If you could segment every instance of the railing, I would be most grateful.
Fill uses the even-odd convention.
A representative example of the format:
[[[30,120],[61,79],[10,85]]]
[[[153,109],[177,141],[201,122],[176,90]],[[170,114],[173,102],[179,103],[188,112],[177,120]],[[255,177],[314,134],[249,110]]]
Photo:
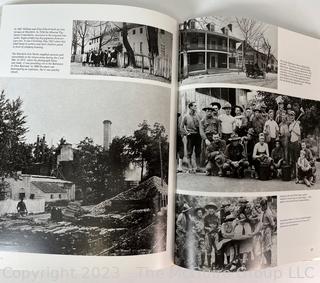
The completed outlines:
[[[186,46],[187,50],[204,50],[205,48],[205,44],[203,43],[187,43]]]
[[[196,71],[200,71],[205,70],[205,64],[203,63],[199,64],[195,64],[191,65],[188,66],[188,71],[191,72]]]

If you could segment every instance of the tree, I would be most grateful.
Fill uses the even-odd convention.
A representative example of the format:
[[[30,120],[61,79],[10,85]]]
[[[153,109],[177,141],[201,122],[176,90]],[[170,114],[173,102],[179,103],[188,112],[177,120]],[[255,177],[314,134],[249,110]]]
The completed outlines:
[[[86,46],[89,34],[89,26],[88,21],[79,21],[78,25],[77,26],[77,33],[79,40],[78,45],[80,46],[81,50],[81,54],[85,53],[84,52],[85,46]]]
[[[165,132],[165,128],[161,124],[157,123],[154,124],[153,128],[151,128],[147,121],[144,121],[138,125],[139,129],[135,131],[133,135],[129,140],[129,154],[133,163],[139,164],[141,168],[141,179],[148,178],[152,176],[156,176],[163,177],[167,182],[168,178],[168,166],[169,146]]]
[[[262,47],[263,52],[267,55],[266,64],[268,67],[269,63],[271,57],[272,51],[272,47],[268,39],[263,35],[262,34],[261,38],[263,42]]]
[[[123,43],[125,47],[128,54],[128,61],[129,65],[135,68],[136,68],[136,62],[134,52],[128,40],[128,24],[125,22],[123,22],[122,31],[122,35]]]
[[[80,21],[76,20],[73,23],[72,40],[72,54],[75,55],[77,54],[78,42],[78,31],[80,23]]]
[[[141,124],[138,125],[139,129],[134,131],[134,133],[132,137],[130,137],[128,141],[129,145],[129,151],[130,158],[132,162],[138,164],[141,168],[141,179],[143,179],[145,167],[145,164],[148,153],[148,146],[150,143],[150,134],[151,130],[149,125],[148,125],[147,121],[144,120]]]
[[[10,100],[6,98],[4,90],[0,93],[0,175],[9,174],[15,173],[13,171],[22,170],[24,162],[20,163],[24,159],[23,152],[25,152],[25,148],[23,148],[25,144],[24,141],[25,135],[28,130],[26,126],[26,117],[23,112],[22,107],[23,102],[20,97],[16,99]]]
[[[125,186],[125,172],[129,165],[130,161],[127,148],[128,146],[128,137],[115,137],[110,145],[108,153],[108,158],[107,163],[109,168],[106,185],[107,183],[108,192],[113,194],[115,193],[119,193],[124,190]]]
[[[102,147],[94,144],[91,138],[87,137],[78,144],[74,154],[74,170],[73,175],[71,178],[74,183],[81,189],[84,197],[84,201],[86,201],[88,190],[91,189],[97,191],[99,187],[97,175],[97,170],[98,156],[102,151]]]
[[[259,47],[261,36],[265,30],[265,24],[254,19],[246,18],[245,17],[241,18],[236,17],[236,22],[239,29],[242,34],[244,40],[243,43],[243,58],[246,58],[246,52],[250,47],[252,48]]]

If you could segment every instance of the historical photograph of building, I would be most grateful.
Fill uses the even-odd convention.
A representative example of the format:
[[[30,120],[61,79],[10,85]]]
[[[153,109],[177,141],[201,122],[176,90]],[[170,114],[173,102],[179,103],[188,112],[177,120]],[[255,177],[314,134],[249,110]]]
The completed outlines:
[[[176,194],[176,214],[175,263],[180,266],[190,269],[202,271],[229,272],[236,272],[257,270],[268,267],[273,267],[277,265],[277,196],[257,197],[218,197],[200,196]]]
[[[101,21],[73,20],[73,36],[71,50],[71,74],[113,76],[147,79],[154,80],[167,83],[171,83],[172,57],[172,47],[173,39],[172,34],[162,29],[141,24],[137,24],[122,22]]]
[[[178,130],[177,135],[177,188],[183,190],[197,191],[236,192],[274,191],[310,189],[320,189],[320,102],[312,100],[247,89],[221,88],[195,88],[180,91],[179,98],[179,111],[177,119]]]
[[[206,83],[228,83],[254,85],[262,87],[277,89],[277,74],[278,70],[277,49],[277,27],[263,23],[253,19],[245,18],[219,17],[204,17],[189,20],[180,25],[179,76],[181,84]]]
[[[120,256],[158,253],[166,250],[167,229],[168,177],[170,102],[170,88],[132,83],[101,81],[25,79],[1,79],[0,84],[2,90],[0,97],[0,251],[74,255]]]

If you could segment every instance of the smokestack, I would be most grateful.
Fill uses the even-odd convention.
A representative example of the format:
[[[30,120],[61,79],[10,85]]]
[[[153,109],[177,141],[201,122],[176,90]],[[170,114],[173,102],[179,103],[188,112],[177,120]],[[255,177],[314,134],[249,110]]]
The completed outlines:
[[[103,145],[105,150],[108,150],[111,142],[111,126],[112,122],[109,120],[104,120],[103,123]]]

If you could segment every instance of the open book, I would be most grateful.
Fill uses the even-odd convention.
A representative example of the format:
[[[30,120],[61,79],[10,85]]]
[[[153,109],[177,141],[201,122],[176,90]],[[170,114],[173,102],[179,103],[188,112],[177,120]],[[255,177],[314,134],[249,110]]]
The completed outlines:
[[[8,5],[3,8],[0,45],[0,265],[31,268],[49,265],[56,268],[74,267],[84,275],[98,272],[104,279],[122,270],[141,268],[161,268],[173,264],[190,269],[202,271],[236,272],[261,269],[295,261],[316,259],[320,254],[319,203],[320,197],[320,104],[318,100],[320,67],[318,56],[320,41],[281,28],[239,15],[229,16],[210,15],[178,22],[174,19],[154,11],[131,7],[108,5]]]

